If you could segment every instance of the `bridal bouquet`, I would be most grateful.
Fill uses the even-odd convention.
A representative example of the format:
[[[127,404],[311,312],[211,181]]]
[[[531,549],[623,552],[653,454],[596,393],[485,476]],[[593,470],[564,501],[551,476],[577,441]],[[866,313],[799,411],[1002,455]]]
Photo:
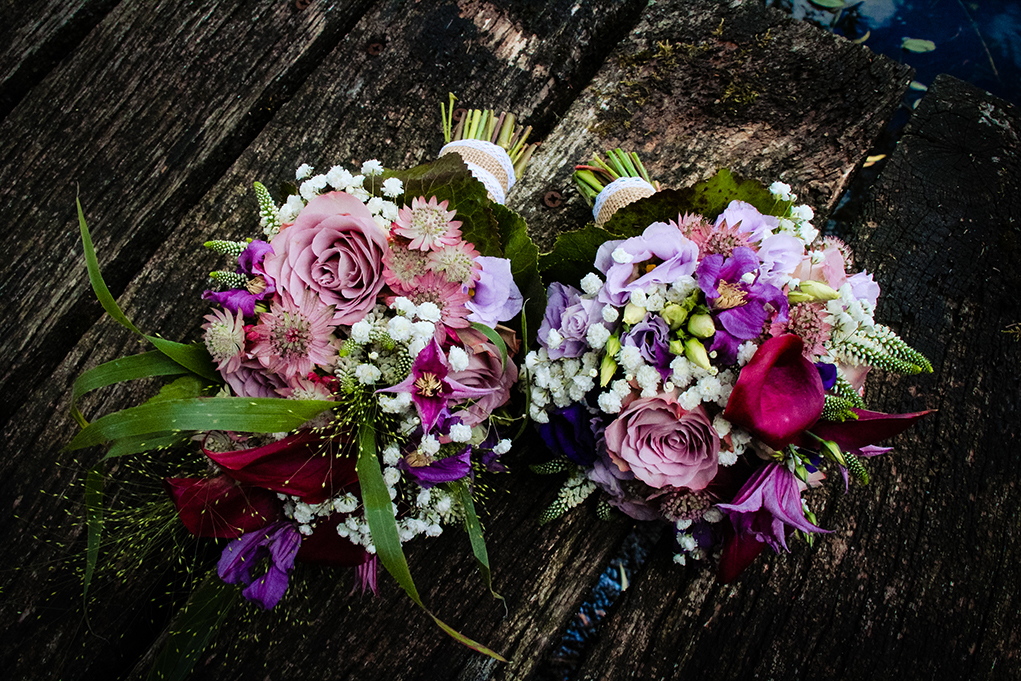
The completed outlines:
[[[812,208],[795,204],[789,185],[737,180],[726,171],[684,190],[661,190],[649,178],[636,155],[617,150],[578,169],[575,177],[584,196],[594,205],[595,224],[562,236],[540,265],[550,283],[544,319],[538,331],[539,349],[528,353],[524,365],[529,378],[530,415],[558,458],[535,468],[543,473],[567,469],[571,476],[542,520],[549,521],[598,491],[601,514],[615,508],[638,520],[664,519],[674,525],[677,563],[719,555],[719,578],[732,581],[766,547],[787,550],[790,530],[811,535],[822,531],[801,492],[820,482],[827,464],[838,468],[844,480],[869,481],[862,459],[890,450],[875,444],[904,430],[923,414],[885,414],[866,410],[861,393],[866,373],[872,368],[909,374],[932,371],[929,362],[873,317],[880,291],[871,274],[855,269],[851,250],[837,238],[822,237],[811,224]]]
[[[176,379],[148,403],[103,416],[90,424],[74,409],[83,429],[69,445],[70,450],[109,442],[107,458],[170,447],[183,447],[189,472],[163,479],[167,498],[190,535],[222,540],[222,555],[196,609],[212,601],[226,607],[238,594],[266,609],[274,608],[286,592],[296,562],[356,568],[363,587],[376,591],[376,566],[380,562],[422,608],[401,545],[418,536],[436,537],[450,524],[466,527],[481,574],[490,590],[488,559],[473,501],[474,477],[485,470],[502,470],[499,460],[510,448],[509,430],[518,419],[507,404],[519,375],[513,358],[520,341],[508,323],[522,314],[523,291],[534,295],[539,283],[535,250],[519,217],[500,204],[533,148],[511,116],[468,110],[455,130],[452,111],[442,108],[447,146],[438,160],[406,171],[387,171],[376,161],[365,162],[356,174],[338,165],[319,175],[306,164],[297,169],[295,190],[278,205],[264,185],[255,182],[259,233],[241,241],[210,241],[204,245],[220,254],[226,267],[213,273],[201,345],[183,345],[148,336],[157,350],[97,367],[80,378],[74,395],[130,377],[168,376]],[[89,541],[86,589],[97,561],[102,512],[102,467],[88,475]],[[135,331],[106,290],[79,206],[82,233],[93,286],[108,312]],[[466,645],[498,657],[433,617],[439,626]]]

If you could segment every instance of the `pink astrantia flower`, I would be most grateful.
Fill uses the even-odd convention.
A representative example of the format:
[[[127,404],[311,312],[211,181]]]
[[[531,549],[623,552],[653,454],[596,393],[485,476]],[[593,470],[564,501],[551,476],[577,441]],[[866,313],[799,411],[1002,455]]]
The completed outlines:
[[[225,309],[219,309],[204,317],[208,322],[201,327],[205,330],[204,337],[204,342],[219,371],[223,373],[235,373],[241,365],[245,347],[245,335],[243,314],[239,309],[235,315]]]
[[[472,388],[464,385],[449,377],[450,371],[449,365],[440,345],[434,340],[419,353],[413,364],[411,374],[398,385],[378,391],[386,393],[410,393],[421,420],[424,431],[428,432],[436,423],[441,411],[453,401],[485,397],[496,388]]]
[[[465,284],[469,284],[478,279],[480,275],[481,265],[478,261],[479,254],[472,244],[464,241],[459,241],[452,245],[446,245],[431,251],[428,256],[430,269],[436,272],[444,274],[449,281]]]
[[[392,230],[399,235],[411,239],[410,248],[426,251],[447,245],[455,245],[461,238],[460,227],[462,223],[453,219],[456,215],[456,211],[447,211],[448,201],[437,202],[435,195],[427,201],[421,197],[415,197],[410,207],[406,206],[401,208]]]
[[[433,302],[441,311],[441,320],[446,327],[457,328],[465,328],[470,326],[470,322],[466,318],[470,312],[465,305],[470,299],[469,293],[463,291],[461,283],[448,281],[443,275],[431,271],[416,279],[411,288],[398,291],[401,295],[406,297],[417,305],[427,302]]]
[[[307,291],[298,305],[287,294],[274,300],[269,311],[260,315],[259,322],[251,331],[250,337],[254,342],[251,352],[268,371],[290,378],[306,374],[315,367],[330,368],[334,363],[338,352],[333,343],[331,320],[333,316],[333,308],[322,303],[316,296]]]
[[[417,278],[430,270],[429,255],[419,250],[409,248],[410,241],[398,236],[393,236],[390,241],[389,247],[384,254],[383,259],[384,268],[383,272],[386,283],[396,290],[407,290],[413,287]]]
[[[805,302],[790,308],[787,323],[774,323],[770,328],[770,335],[778,336],[788,333],[794,334],[801,338],[804,344],[803,355],[810,359],[826,355],[825,343],[830,340],[832,327],[826,320],[829,314],[824,304]]]

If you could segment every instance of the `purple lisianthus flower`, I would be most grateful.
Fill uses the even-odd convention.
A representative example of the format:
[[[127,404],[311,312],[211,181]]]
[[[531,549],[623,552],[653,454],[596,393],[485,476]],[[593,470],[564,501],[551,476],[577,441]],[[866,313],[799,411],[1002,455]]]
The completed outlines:
[[[847,283],[851,285],[852,294],[856,299],[868,301],[871,305],[875,306],[881,291],[879,286],[874,280],[872,274],[863,271],[847,278]]]
[[[581,357],[588,349],[586,338],[589,328],[596,324],[605,324],[601,314],[603,304],[595,299],[583,297],[580,291],[570,286],[554,282],[548,288],[548,301],[543,321],[538,332],[538,338],[541,345],[546,348],[550,359],[570,358]],[[549,347],[548,336],[551,330],[556,330],[563,340],[556,348]]]
[[[535,423],[541,438],[554,453],[564,455],[574,463],[585,466],[591,466],[596,457],[596,439],[592,429],[592,417],[582,403],[574,403],[549,413],[549,423]]]
[[[217,567],[218,576],[228,584],[246,584],[243,594],[246,599],[258,603],[263,609],[273,609],[287,589],[289,572],[293,569],[295,558],[301,545],[301,534],[291,521],[279,521],[259,530],[246,533],[229,544],[224,550]],[[253,579],[251,572],[257,561],[264,557],[269,558],[269,567],[265,575]]]
[[[649,314],[642,321],[635,325],[626,333],[621,338],[622,345],[626,347],[637,347],[640,351],[642,358],[649,364],[657,368],[665,381],[672,373],[670,365],[675,356],[669,351],[670,329],[666,321],[659,315]]]
[[[401,384],[377,391],[387,393],[405,392],[410,394],[421,419],[423,427],[427,433],[436,423],[443,409],[448,407],[450,400],[478,398],[488,395],[495,388],[471,388],[449,378],[450,368],[446,358],[438,343],[434,339],[415,358],[410,375]]]
[[[771,462],[761,468],[742,486],[732,504],[718,504],[718,508],[727,513],[733,524],[736,533],[770,545],[776,551],[789,550],[786,543],[787,526],[807,532],[830,532],[812,524],[804,516],[797,479],[785,466]]]
[[[599,301],[619,307],[626,304],[630,298],[630,291],[638,289],[644,290],[653,284],[670,284],[685,276],[690,276],[695,272],[698,256],[698,245],[690,240],[674,225],[658,222],[647,227],[642,235],[621,241],[608,241],[599,247],[595,260],[595,267],[605,275],[605,284],[599,294]],[[654,268],[642,274],[636,271],[636,266],[651,260]],[[612,255],[619,250],[625,262],[618,262]]]
[[[795,237],[788,234],[777,234],[765,238],[760,245],[757,256],[761,264],[760,268],[759,281],[779,287],[783,285],[784,276],[792,274],[802,262],[805,252],[805,248],[802,242]]]
[[[774,230],[780,226],[778,218],[761,214],[756,208],[749,203],[737,200],[733,200],[723,212],[717,218],[715,226],[719,227],[723,222],[744,232],[750,233],[750,242],[760,242],[770,236]]]
[[[238,258],[237,273],[246,275],[252,278],[249,288],[235,289],[220,292],[208,290],[203,293],[202,298],[216,302],[226,309],[236,313],[239,309],[245,317],[253,316],[256,302],[272,296],[276,291],[275,281],[265,273],[263,262],[267,254],[273,253],[272,245],[260,240],[252,240]]]
[[[481,266],[479,280],[475,283],[473,297],[464,305],[472,312],[467,317],[469,321],[480,323],[493,328],[500,322],[512,319],[522,309],[523,297],[512,276],[509,259],[481,256],[475,259]],[[468,286],[463,289],[468,293]]]
[[[775,323],[785,323],[788,317],[788,301],[782,290],[759,279],[756,272],[760,264],[758,257],[752,249],[745,247],[736,247],[729,259],[717,254],[706,256],[699,265],[697,274],[699,286],[704,293],[714,318],[718,323],[710,350],[719,352],[722,362],[730,364],[735,361],[738,346],[744,341],[756,339],[762,332],[764,324],[772,319]]]

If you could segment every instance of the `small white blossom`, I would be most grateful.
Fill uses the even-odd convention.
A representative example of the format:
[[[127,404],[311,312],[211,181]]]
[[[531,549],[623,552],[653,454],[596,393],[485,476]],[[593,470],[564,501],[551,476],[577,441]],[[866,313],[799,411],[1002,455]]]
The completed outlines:
[[[440,444],[438,440],[433,434],[424,434],[419,445],[419,450],[426,455],[432,456],[439,452]]]
[[[619,353],[619,358],[620,364],[624,367],[627,372],[632,373],[638,370],[644,363],[640,350],[634,346],[624,346]]]
[[[380,369],[370,364],[363,363],[358,365],[355,370],[355,376],[362,384],[369,385],[374,384],[382,376]]]
[[[306,163],[304,163],[296,169],[295,178],[296,181],[301,181],[307,178],[311,175],[313,171],[313,167]]]
[[[451,426],[449,436],[452,441],[461,443],[470,441],[472,437],[471,427],[461,423]]]
[[[395,444],[389,444],[383,451],[383,457],[384,463],[388,466],[396,466],[400,458],[400,448]]]
[[[346,188],[351,182],[352,176],[349,171],[338,165],[331,168],[329,172],[326,174],[326,178],[332,188],[339,190]]]
[[[393,340],[399,342],[405,342],[411,338],[413,329],[412,322],[406,317],[398,316],[389,320],[387,327],[388,333]]]
[[[703,520],[710,523],[716,523],[721,521],[727,516],[718,508],[714,506],[708,509],[703,515]]]
[[[619,310],[614,306],[607,304],[602,308],[601,313],[603,320],[609,323],[615,323],[619,318]]]
[[[417,316],[422,320],[432,322],[438,322],[441,317],[441,310],[436,304],[430,301],[425,301],[418,306],[417,311]]]
[[[591,348],[598,350],[604,348],[610,336],[610,331],[600,324],[595,324],[587,329],[586,340]]]
[[[382,184],[382,191],[384,195],[391,198],[395,198],[403,193],[404,190],[402,181],[398,178],[392,177],[385,180]]]
[[[548,348],[554,350],[558,349],[563,342],[563,338],[557,329],[550,329],[547,336],[546,343]]]
[[[431,339],[435,332],[435,324],[429,321],[419,321],[413,323],[414,334],[421,337],[424,339]]]
[[[597,401],[600,408],[604,413],[613,414],[619,413],[622,407],[621,399],[614,392],[606,392],[600,394]]]
[[[360,169],[361,173],[366,176],[373,176],[381,174],[384,169],[381,163],[374,158],[363,163]]]
[[[623,264],[628,264],[632,263],[634,259],[632,255],[628,253],[625,249],[618,247],[612,252],[611,257],[616,263]]]
[[[581,287],[584,292],[589,295],[596,295],[602,287],[603,282],[597,274],[589,272],[581,281]]]
[[[367,321],[363,319],[353,324],[351,328],[351,337],[356,343],[364,345],[368,343],[371,337],[372,325]]]
[[[411,317],[415,315],[416,308],[415,304],[410,300],[403,296],[397,296],[391,304],[391,307],[400,314]]]
[[[504,438],[499,441],[496,446],[494,446],[492,451],[497,455],[501,455],[505,454],[511,450],[512,444],[511,440]]]
[[[780,200],[787,201],[791,201],[791,188],[788,184],[776,181],[772,183],[769,188],[769,191]]]
[[[385,482],[388,487],[392,487],[397,484],[401,477],[401,473],[399,469],[395,467],[387,467],[382,474]]]
[[[814,212],[811,207],[801,204],[803,205],[794,206],[791,210],[791,215],[794,220],[805,222],[811,221],[814,217]]]
[[[757,351],[758,347],[753,341],[746,341],[738,347],[737,354],[737,361],[739,366],[744,366],[750,361]]]
[[[645,291],[641,289],[635,289],[630,292],[630,302],[636,306],[641,307],[645,307],[647,299],[647,296]]]
[[[462,348],[458,346],[452,346],[448,354],[448,360],[451,370],[458,372],[464,371],[468,368],[469,362],[469,357],[466,351]]]

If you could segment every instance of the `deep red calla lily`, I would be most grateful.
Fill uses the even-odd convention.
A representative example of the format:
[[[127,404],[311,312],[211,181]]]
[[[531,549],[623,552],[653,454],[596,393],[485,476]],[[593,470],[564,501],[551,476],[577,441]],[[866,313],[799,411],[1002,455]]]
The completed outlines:
[[[335,567],[352,567],[362,565],[371,557],[363,548],[338,535],[336,527],[347,518],[347,514],[333,514],[327,518],[318,520],[314,531],[311,535],[304,537],[297,555],[299,561]]]
[[[282,504],[276,494],[268,490],[239,484],[225,474],[209,478],[164,478],[164,487],[175,506],[182,522],[191,534],[203,537],[236,538],[246,532],[257,530],[283,517]]]
[[[743,535],[736,533],[730,523],[725,523],[728,533],[725,540],[717,572],[717,580],[725,585],[732,582],[762,553],[767,543],[759,541],[751,535]]]
[[[354,456],[342,456],[343,445],[315,435],[308,431],[303,431],[262,447],[224,452],[203,451],[208,457],[225,470],[226,474],[240,482],[299,497],[309,504],[321,503],[357,481]]]
[[[824,440],[833,441],[844,450],[854,450],[877,443],[900,433],[910,427],[918,420],[933,410],[902,414],[892,414],[854,409],[858,417],[856,420],[849,420],[842,422],[820,421],[807,429]]]
[[[773,448],[778,450],[800,440],[801,433],[819,420],[825,403],[824,389],[817,368],[803,356],[803,341],[792,333],[768,339],[761,345],[751,360],[741,371],[725,410],[725,418]]]

